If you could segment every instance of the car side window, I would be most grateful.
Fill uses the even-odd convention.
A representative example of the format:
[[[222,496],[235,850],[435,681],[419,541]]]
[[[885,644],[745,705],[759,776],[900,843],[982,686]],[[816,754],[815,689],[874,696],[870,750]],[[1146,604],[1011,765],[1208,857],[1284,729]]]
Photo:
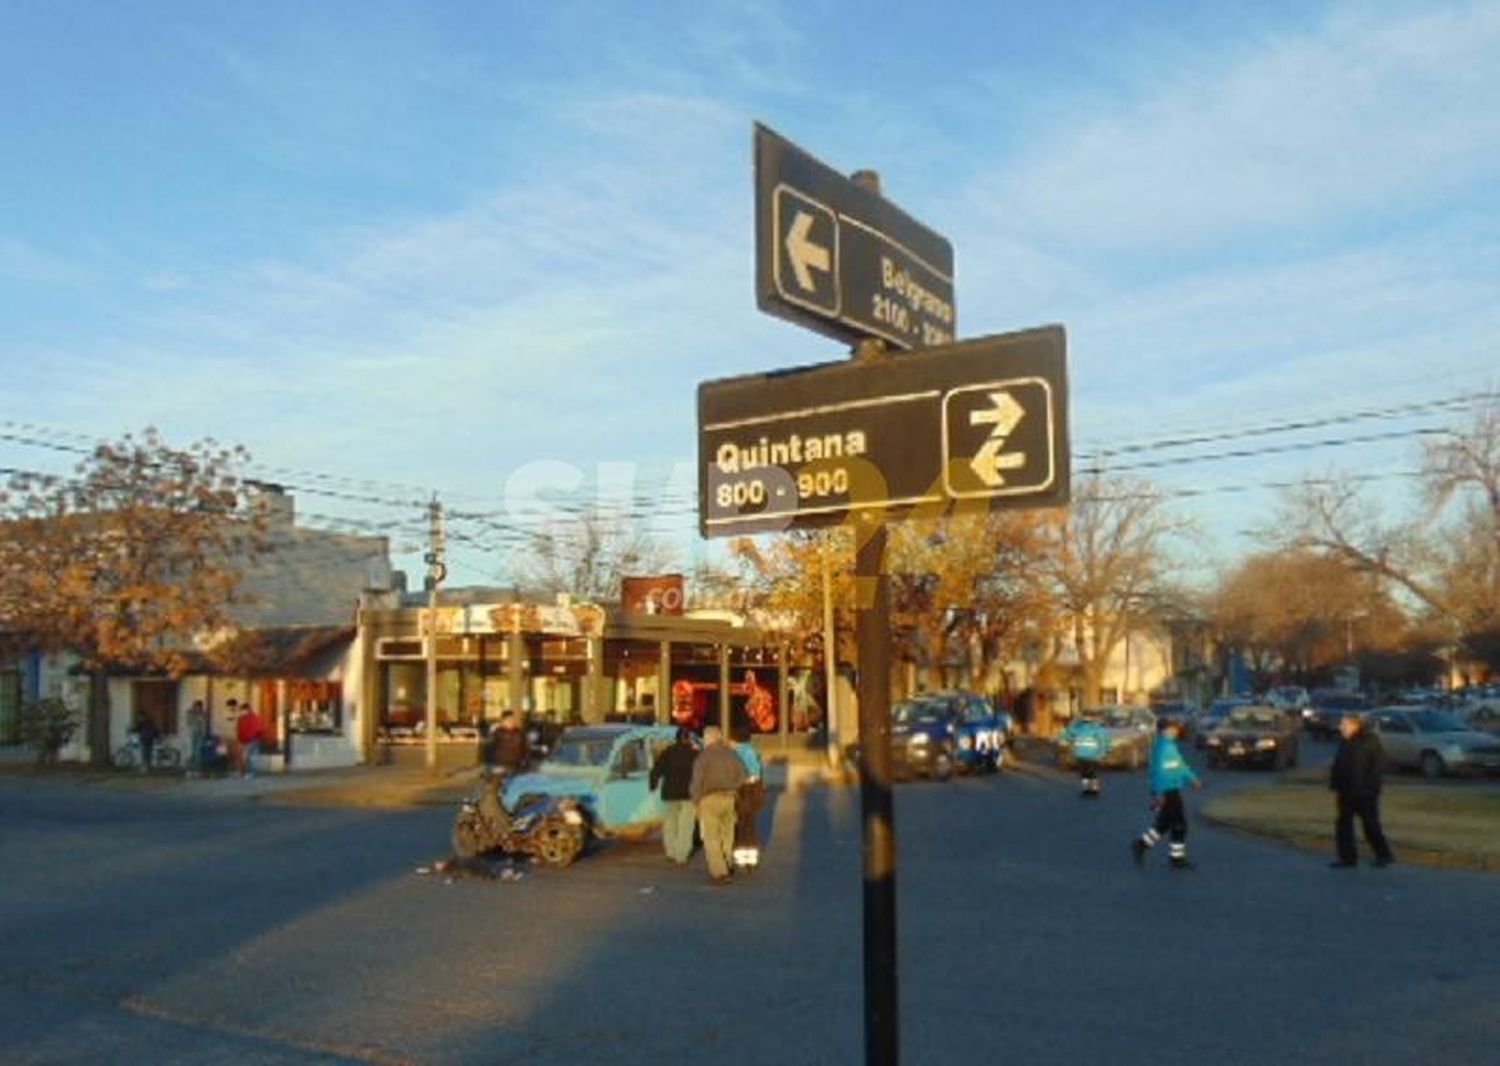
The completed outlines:
[[[1410,733],[1412,730],[1410,725],[1402,719],[1392,716],[1381,716],[1377,720],[1378,725],[1381,732],[1396,733]]]
[[[645,762],[644,743],[639,740],[632,740],[622,747],[616,756],[615,765],[615,772],[621,775],[628,775],[642,772],[648,769]]]

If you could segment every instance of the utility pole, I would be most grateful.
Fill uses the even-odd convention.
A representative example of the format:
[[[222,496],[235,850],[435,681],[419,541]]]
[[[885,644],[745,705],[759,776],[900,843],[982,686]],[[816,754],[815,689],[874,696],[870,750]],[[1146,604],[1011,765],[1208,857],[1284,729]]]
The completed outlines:
[[[822,622],[824,657],[826,756],[830,769],[838,769],[841,764],[839,745],[839,719],[837,705],[836,639],[830,554],[832,549],[832,538],[824,532],[820,536],[820,551],[823,603]]]
[[[425,761],[428,772],[437,772],[437,709],[438,695],[437,672],[437,630],[438,590],[446,575],[444,526],[442,506],[435,493],[428,507],[429,529],[429,549],[424,558],[427,568],[425,582],[428,600],[424,626],[426,671],[425,698]]]

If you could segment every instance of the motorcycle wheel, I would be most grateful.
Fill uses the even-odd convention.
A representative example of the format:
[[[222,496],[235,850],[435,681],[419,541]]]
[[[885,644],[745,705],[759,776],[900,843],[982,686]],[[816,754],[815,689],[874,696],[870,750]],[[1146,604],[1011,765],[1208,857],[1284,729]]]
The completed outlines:
[[[454,853],[457,857],[466,859],[474,857],[489,849],[490,845],[481,816],[476,811],[467,811],[460,814],[454,823],[451,840]]]
[[[571,825],[560,818],[548,818],[537,831],[536,855],[549,865],[564,867],[570,865],[582,851],[584,842],[581,827]]]

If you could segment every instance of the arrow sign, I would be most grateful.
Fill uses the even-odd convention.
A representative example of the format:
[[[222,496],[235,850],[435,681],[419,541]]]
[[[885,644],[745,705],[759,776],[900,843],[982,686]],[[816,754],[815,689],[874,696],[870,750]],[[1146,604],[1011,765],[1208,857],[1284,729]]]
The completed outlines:
[[[971,468],[984,484],[995,489],[1005,484],[1005,478],[1000,471],[1020,469],[1025,466],[1027,456],[1021,452],[1001,453],[1005,443],[1004,437],[993,436],[986,440],[970,463]]]
[[[798,211],[785,242],[788,255],[792,264],[798,285],[809,292],[815,291],[816,286],[811,273],[812,268],[827,273],[831,268],[831,258],[829,249],[815,243],[808,237],[815,219],[810,213]]]
[[[918,222],[880,194],[862,186],[758,123],[754,131],[756,211],[756,291],[759,308],[851,344],[877,337],[896,348],[917,349],[953,343],[956,332],[952,245],[945,238]]]
[[[989,398],[994,406],[990,408],[977,410],[970,413],[970,425],[990,424],[994,425],[993,436],[1003,439],[1011,434],[1024,416],[1025,410],[1007,391],[989,393]]]
[[[815,527],[859,520],[861,514],[936,516],[962,500],[983,509],[1062,505],[1069,497],[1065,335],[1061,327],[1046,327],[867,361],[850,360],[704,383],[699,387],[699,477],[700,527],[705,537]]]

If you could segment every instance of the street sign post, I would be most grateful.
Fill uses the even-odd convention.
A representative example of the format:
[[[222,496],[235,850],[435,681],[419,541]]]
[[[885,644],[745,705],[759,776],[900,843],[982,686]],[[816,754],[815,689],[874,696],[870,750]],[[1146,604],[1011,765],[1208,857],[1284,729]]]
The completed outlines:
[[[896,348],[908,349],[950,343],[956,334],[952,244],[874,192],[849,179],[759,123],[754,128],[757,271],[757,303],[761,309],[852,344],[866,338],[880,338]]]
[[[1056,325],[871,360],[856,360],[704,383],[699,388],[699,456],[700,530],[709,537],[840,524],[862,511],[890,519],[911,511],[935,517],[956,505],[971,509],[1057,506],[1067,502],[1070,487],[1065,333]]]

